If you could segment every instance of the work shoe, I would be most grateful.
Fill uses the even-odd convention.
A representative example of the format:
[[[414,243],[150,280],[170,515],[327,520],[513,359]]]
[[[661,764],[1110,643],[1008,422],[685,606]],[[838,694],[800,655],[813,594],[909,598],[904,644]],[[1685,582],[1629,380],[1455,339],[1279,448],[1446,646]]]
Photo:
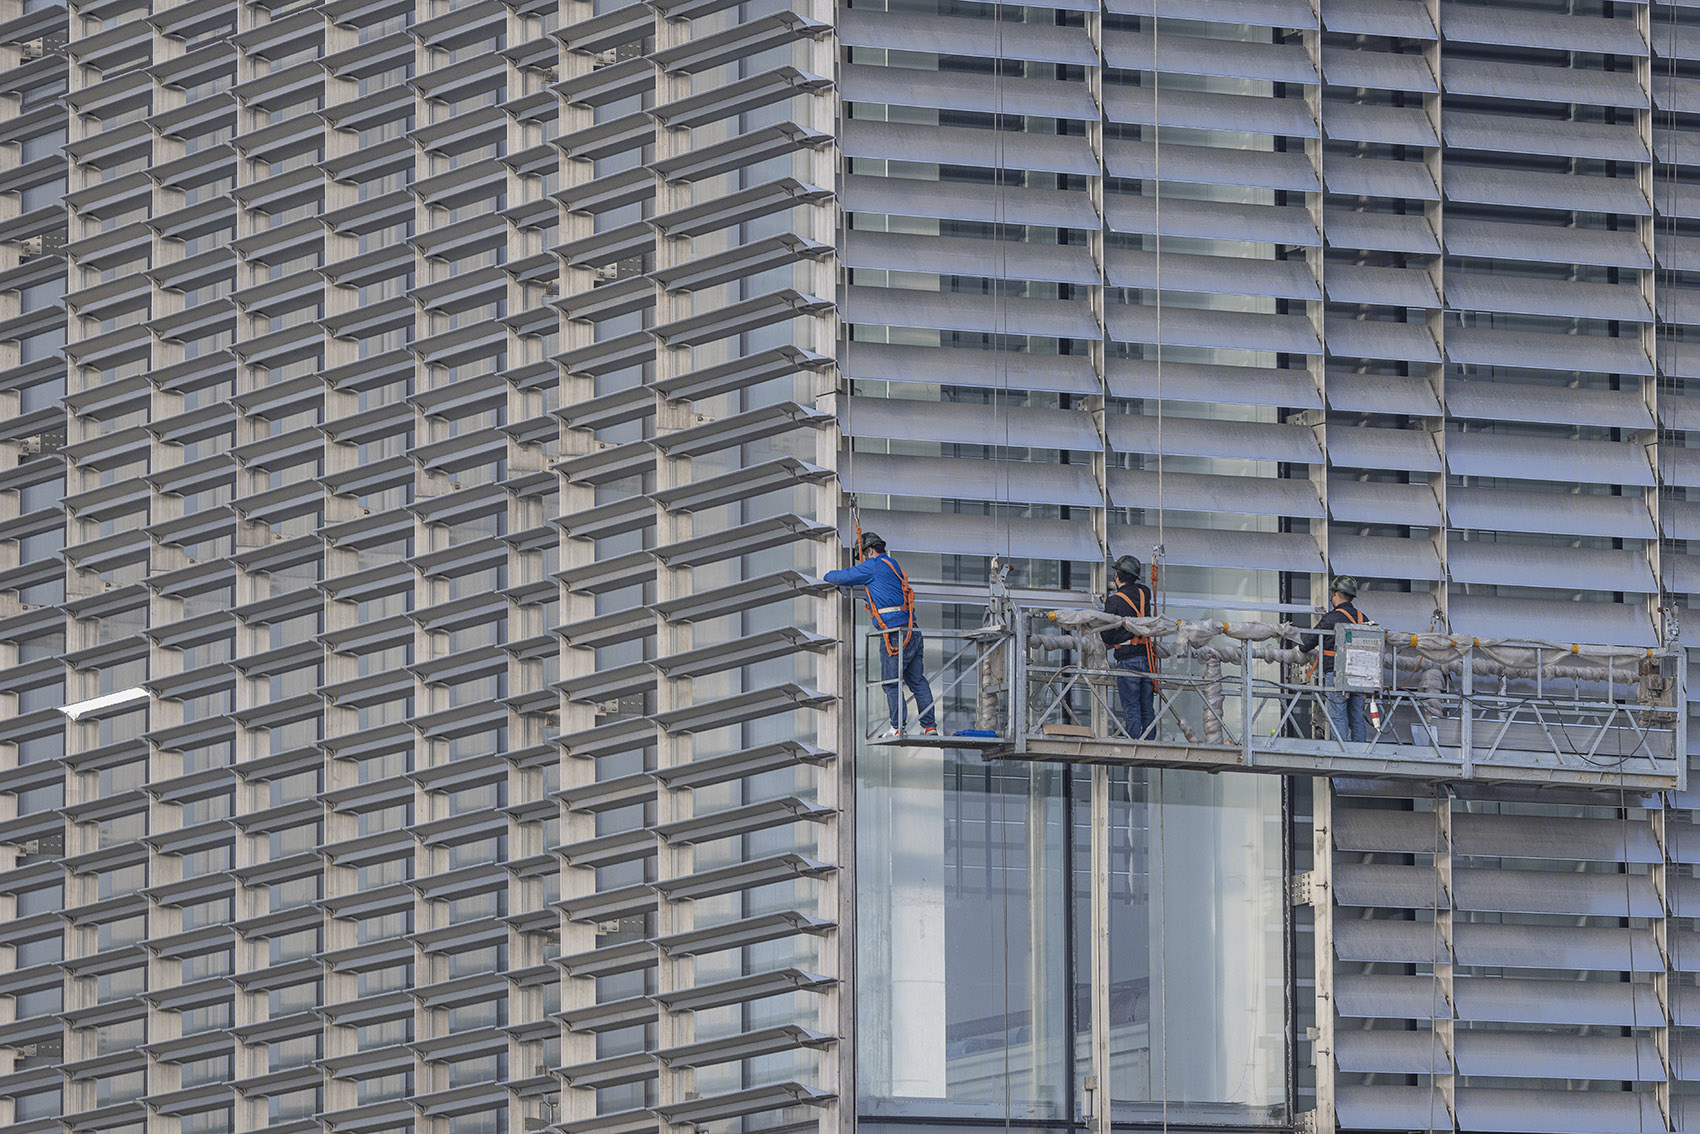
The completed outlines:
[[[901,728],[894,726],[889,726],[887,729],[879,733],[877,738],[882,739],[892,739],[904,737],[904,733]]]
[[[939,735],[939,729],[935,726],[927,726],[922,729],[922,735],[927,736],[935,736]]]

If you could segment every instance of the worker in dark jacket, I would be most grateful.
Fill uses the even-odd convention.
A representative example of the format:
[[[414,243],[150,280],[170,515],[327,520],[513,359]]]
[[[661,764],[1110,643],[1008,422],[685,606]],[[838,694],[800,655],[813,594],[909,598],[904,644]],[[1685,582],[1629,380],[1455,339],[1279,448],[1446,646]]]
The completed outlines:
[[[1368,740],[1367,699],[1366,694],[1334,688],[1332,676],[1335,668],[1335,652],[1334,636],[1341,625],[1366,623],[1369,619],[1356,609],[1353,601],[1359,589],[1358,581],[1353,576],[1338,576],[1333,580],[1331,596],[1332,609],[1319,619],[1315,627],[1316,635],[1301,649],[1308,654],[1321,647],[1319,683],[1324,689],[1325,704],[1335,738],[1343,741],[1364,742]]]
[[[1155,669],[1155,654],[1150,638],[1135,634],[1124,627],[1117,627],[1100,633],[1116,667],[1128,672],[1128,676],[1116,678],[1127,734],[1131,739],[1155,738],[1154,680],[1151,675]],[[1122,617],[1144,618],[1152,615],[1151,591],[1140,580],[1141,562],[1132,555],[1122,555],[1114,564],[1115,584],[1105,603],[1104,612]]]
[[[891,738],[903,736],[905,722],[902,686],[907,686],[914,697],[923,735],[938,735],[933,696],[923,670],[923,635],[915,623],[915,598],[902,569],[886,551],[886,544],[875,532],[863,533],[859,549],[860,561],[856,567],[826,572],[825,582],[844,587],[861,587],[872,624],[882,638],[881,678],[888,700]]]

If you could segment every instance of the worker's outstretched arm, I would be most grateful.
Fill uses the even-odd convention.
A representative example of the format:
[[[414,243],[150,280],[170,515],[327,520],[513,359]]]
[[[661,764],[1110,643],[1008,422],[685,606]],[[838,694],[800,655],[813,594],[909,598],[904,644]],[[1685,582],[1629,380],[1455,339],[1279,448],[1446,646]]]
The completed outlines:
[[[823,577],[825,582],[839,586],[866,586],[874,577],[874,564],[870,561],[849,568],[829,571]]]

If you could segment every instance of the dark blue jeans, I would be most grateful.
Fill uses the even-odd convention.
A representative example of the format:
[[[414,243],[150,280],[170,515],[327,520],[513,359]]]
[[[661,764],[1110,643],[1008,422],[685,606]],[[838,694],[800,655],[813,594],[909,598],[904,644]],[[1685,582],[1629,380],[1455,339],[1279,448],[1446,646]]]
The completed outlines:
[[[1338,740],[1352,742],[1366,742],[1368,738],[1367,701],[1365,694],[1330,689],[1325,694],[1326,706],[1334,737]]]
[[[1136,650],[1131,658],[1113,659],[1116,667],[1136,675],[1116,678],[1128,737],[1135,739],[1143,738],[1149,729],[1152,739],[1156,734],[1156,716],[1154,704],[1154,684],[1149,674],[1148,660],[1142,647]]]
[[[899,729],[905,722],[903,687],[907,687],[913,695],[923,729],[936,727],[933,696],[923,670],[923,633],[917,629],[900,629],[891,632],[887,638],[900,644],[900,653],[893,654],[880,647],[881,677],[886,693],[892,726]]]

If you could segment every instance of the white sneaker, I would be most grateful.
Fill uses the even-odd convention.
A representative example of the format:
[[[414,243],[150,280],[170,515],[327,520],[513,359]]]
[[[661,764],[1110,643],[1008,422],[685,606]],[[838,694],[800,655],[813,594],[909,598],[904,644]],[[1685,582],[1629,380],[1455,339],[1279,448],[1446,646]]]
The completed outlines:
[[[892,726],[878,734],[878,739],[892,739],[901,738],[905,735],[902,729]]]

